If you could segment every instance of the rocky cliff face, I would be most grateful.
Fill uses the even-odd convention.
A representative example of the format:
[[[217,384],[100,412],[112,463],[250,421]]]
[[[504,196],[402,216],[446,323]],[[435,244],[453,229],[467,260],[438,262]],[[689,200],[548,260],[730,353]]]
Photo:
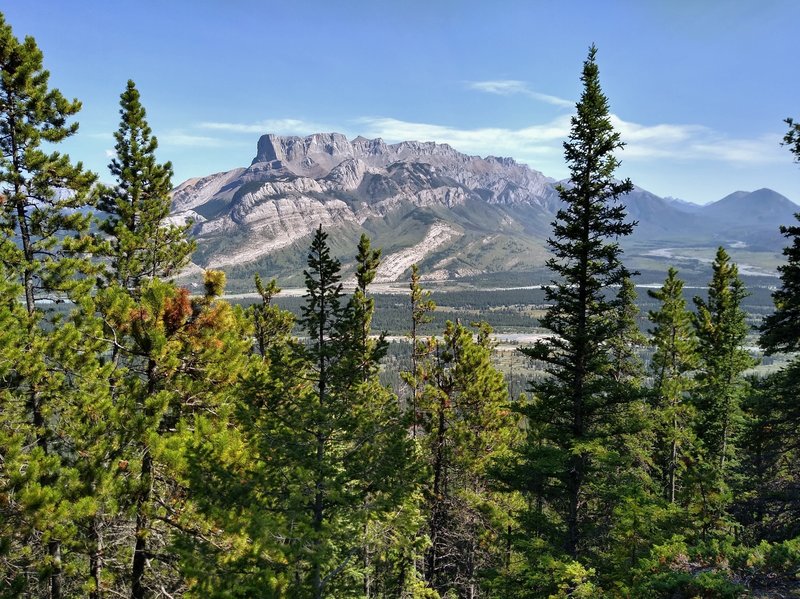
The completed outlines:
[[[359,137],[351,141],[339,133],[324,133],[303,137],[265,135],[259,138],[256,155],[249,167],[184,182],[173,193],[173,220],[195,222],[193,232],[201,246],[200,259],[205,267],[223,267],[256,261],[290,245],[311,233],[319,225],[329,229],[346,226],[380,229],[378,222],[394,215],[400,217],[421,208],[431,213],[405,233],[416,262],[462,235],[465,223],[452,223],[448,213],[459,207],[468,213],[467,204],[510,205],[533,205],[550,212],[556,200],[551,180],[538,172],[507,158],[486,158],[464,155],[447,145],[430,142],[405,142],[388,145],[381,140]],[[410,265],[400,256],[395,256],[387,272],[399,277]],[[498,214],[491,215],[494,220],[501,220]]]
[[[180,222],[192,221],[199,248],[195,258],[200,267],[270,269],[276,272],[301,272],[307,238],[321,224],[334,239],[347,239],[353,245],[360,232],[368,232],[376,246],[384,247],[384,264],[379,277],[385,281],[402,278],[413,262],[426,266],[431,277],[440,278],[541,266],[546,255],[544,245],[560,202],[552,179],[510,158],[468,156],[443,143],[409,141],[387,145],[382,139],[348,138],[338,133],[320,133],[305,137],[265,135],[258,140],[256,156],[248,167],[186,181],[173,191],[173,220]],[[639,188],[625,198],[631,220],[639,221],[636,236],[646,244],[686,243],[703,236],[715,244],[734,234],[731,223],[719,214],[731,201],[689,211]],[[769,237],[771,244],[780,243],[777,218],[786,220],[787,208],[782,204],[774,217],[762,214],[747,231],[747,243],[758,243]],[[743,216],[760,214],[757,206],[741,209],[737,207],[738,240],[742,238]]]

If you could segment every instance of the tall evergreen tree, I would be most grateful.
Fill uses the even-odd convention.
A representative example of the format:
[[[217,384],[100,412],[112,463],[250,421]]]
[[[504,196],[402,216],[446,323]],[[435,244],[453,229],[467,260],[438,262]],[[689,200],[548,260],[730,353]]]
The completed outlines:
[[[70,451],[71,440],[63,416],[82,398],[69,390],[72,359],[82,349],[70,346],[70,356],[59,356],[65,339],[74,329],[73,325],[53,327],[51,315],[40,309],[40,300],[78,299],[91,288],[92,265],[85,255],[93,246],[88,231],[92,201],[91,188],[97,176],[57,151],[49,151],[46,146],[60,143],[75,133],[79,125],[68,121],[80,110],[80,102],[66,99],[59,90],[49,88],[49,73],[44,69],[42,54],[32,36],[19,41],[0,14],[0,208],[0,254],[5,278],[18,284],[24,301],[24,317],[14,306],[5,305],[17,319],[17,331],[23,335],[8,347],[1,348],[4,354],[14,355],[17,341],[22,343],[23,353],[2,382],[4,419],[0,437],[0,477],[8,495],[15,498],[14,528],[9,547],[13,572],[18,566],[30,593],[37,593],[37,573],[45,578],[47,590],[40,593],[57,599],[70,590],[64,587],[64,543],[74,536],[73,503],[79,498]],[[17,466],[25,476],[16,476],[5,469]]]
[[[555,335],[522,351],[529,357],[544,362],[548,378],[532,383],[533,399],[525,411],[530,431],[535,432],[538,438],[530,438],[523,450],[519,476],[529,479],[519,481],[518,488],[529,491],[534,480],[554,514],[549,530],[529,531],[549,538],[553,548],[573,558],[587,554],[592,548],[592,512],[598,508],[598,475],[607,456],[605,442],[614,432],[610,425],[620,408],[616,385],[609,373],[611,361],[604,345],[618,333],[618,325],[613,317],[619,305],[619,298],[610,299],[604,294],[607,287],[621,284],[629,274],[621,262],[621,249],[616,240],[631,233],[634,225],[625,221],[625,206],[616,203],[619,197],[633,189],[630,180],[616,181],[613,176],[619,162],[613,153],[623,146],[611,123],[607,100],[600,88],[595,46],[584,63],[582,78],[584,89],[573,118],[569,140],[563,144],[571,175],[569,183],[559,188],[559,195],[566,205],[557,214],[553,237],[548,243],[554,255],[546,264],[557,278],[545,289],[546,299],[551,305],[541,322]]]
[[[765,318],[761,328],[760,344],[765,350],[768,355],[779,352],[795,352],[800,350],[800,225],[795,225],[780,227],[781,234],[790,240],[790,245],[783,248],[783,254],[786,258],[786,262],[777,267],[781,278],[781,287],[772,294],[775,310]]]
[[[743,347],[749,329],[741,303],[748,293],[738,275],[738,269],[721,246],[712,264],[713,274],[708,291],[708,299],[694,298],[697,310],[693,317],[700,359],[695,378],[697,385],[692,395],[692,403],[696,411],[693,431],[699,446],[698,458],[690,473],[695,495],[697,517],[701,524],[700,531],[704,540],[723,524],[729,499],[731,468],[736,459],[736,441],[742,425],[741,403],[747,390],[743,372],[757,363]]]
[[[617,298],[617,334],[611,337],[608,342],[611,364],[611,373],[613,378],[625,388],[629,386],[637,387],[641,384],[644,373],[644,364],[638,352],[647,345],[647,339],[641,331],[638,324],[639,309],[636,303],[637,296],[634,283],[631,278],[627,277],[622,281]]]
[[[378,382],[377,370],[382,344],[370,334],[373,305],[366,291],[377,266],[377,255],[363,238],[357,260],[357,290],[349,300],[342,295],[340,262],[331,256],[326,233],[319,227],[311,243],[306,272],[306,300],[300,321],[306,332],[306,342],[282,338],[264,339],[265,355],[258,358],[243,383],[240,409],[230,430],[207,433],[197,441],[198,472],[192,482],[199,487],[220,481],[225,490],[202,498],[203,509],[228,532],[231,551],[216,551],[206,543],[200,549],[214,558],[214,567],[202,570],[195,558],[196,577],[201,592],[246,596],[265,594],[311,597],[368,596],[406,596],[415,583],[405,566],[388,564],[385,556],[402,555],[394,550],[414,534],[419,518],[410,502],[417,488],[411,443],[396,396]],[[268,312],[262,330],[283,330],[284,315]]]
[[[174,275],[188,260],[196,244],[186,238],[187,226],[176,226],[167,221],[170,209],[172,167],[170,162],[158,163],[156,156],[158,144],[146,120],[146,112],[141,102],[139,93],[133,81],[129,80],[120,100],[120,127],[115,133],[115,155],[108,168],[117,181],[115,187],[103,189],[97,206],[107,214],[100,227],[110,240],[109,255],[111,262],[107,278],[127,289],[137,290],[144,280]]]
[[[654,461],[660,472],[665,498],[671,503],[675,503],[681,476],[685,467],[685,452],[690,451],[693,443],[692,430],[692,409],[687,395],[694,385],[691,373],[698,366],[697,341],[683,293],[684,282],[678,278],[678,271],[671,266],[660,290],[649,290],[647,295],[660,302],[659,309],[649,311],[649,317],[654,326],[650,331],[654,352],[649,369],[653,377],[652,402],[656,425],[656,435],[654,451]]]
[[[431,321],[430,313],[435,310],[435,303],[430,297],[430,291],[423,289],[420,283],[419,267],[414,263],[412,267],[410,287],[411,319],[410,341],[411,345],[411,370],[403,374],[403,379],[411,388],[412,437],[416,438],[417,433],[419,395],[422,384],[421,380],[424,376],[420,366],[420,361],[432,353],[434,344],[433,339],[424,340],[419,338],[419,330],[422,325]]]
[[[783,540],[800,534],[800,475],[798,455],[799,448],[797,432],[800,428],[800,405],[797,401],[797,390],[800,385],[800,360],[795,356],[785,368],[761,381],[757,381],[745,404],[746,420],[742,443],[746,450],[742,465],[743,485],[736,508],[740,520],[753,539]],[[767,355],[783,352],[794,354],[800,349],[800,226],[781,226],[780,231],[790,242],[783,250],[786,262],[778,267],[782,286],[772,294],[775,311],[766,317],[760,328],[760,344]],[[800,123],[786,119],[789,129],[784,138],[784,143],[793,155],[795,163],[800,163]],[[800,211],[794,217],[800,221]]]
[[[304,556],[309,565],[307,584],[313,597],[329,596],[337,587],[343,590],[348,586],[347,577],[339,575],[350,561],[362,551],[366,540],[347,539],[369,529],[369,524],[399,505],[401,498],[413,491],[413,485],[406,487],[411,475],[410,446],[395,397],[379,384],[376,374],[377,361],[383,351],[369,351],[369,340],[365,337],[372,314],[372,306],[363,294],[343,307],[341,298],[340,263],[330,257],[325,234],[320,227],[312,241],[306,272],[307,302],[303,309],[301,321],[309,336],[310,342],[305,352],[314,375],[314,391],[309,409],[310,425],[302,426],[313,435],[312,460],[310,464],[312,497],[309,522],[313,539]],[[363,239],[359,249],[357,280],[360,292],[373,279],[378,257]],[[351,337],[356,330],[356,344]]]
[[[130,81],[121,96],[120,126],[115,135],[117,152],[109,167],[116,180],[115,187],[101,189],[100,207],[106,215],[99,228],[105,235],[104,255],[108,261],[103,279],[104,288],[98,295],[98,307],[106,326],[106,337],[110,340],[112,363],[117,367],[110,381],[117,406],[128,418],[126,429],[126,483],[120,499],[121,513],[132,513],[132,558],[129,571],[119,573],[120,580],[129,580],[132,599],[141,599],[154,587],[175,588],[182,583],[169,560],[154,558],[170,541],[177,518],[169,511],[180,492],[180,470],[173,467],[174,456],[182,451],[179,432],[229,391],[225,387],[197,389],[199,376],[228,381],[235,379],[241,357],[247,354],[241,345],[241,324],[225,303],[215,301],[224,286],[224,273],[207,271],[205,299],[192,301],[188,291],[160,279],[172,275],[187,262],[194,245],[184,237],[188,228],[169,224],[171,164],[156,162],[157,140],[152,136],[136,86]],[[217,370],[221,360],[229,360],[225,373]]]
[[[749,328],[746,322],[746,314],[741,306],[742,300],[748,295],[738,274],[738,269],[724,249],[719,247],[713,265],[713,274],[708,291],[708,299],[693,298],[697,309],[693,320],[699,344],[700,364],[696,378],[698,385],[694,398],[698,413],[696,432],[706,457],[717,465],[719,475],[724,476],[726,464],[734,454],[734,441],[740,420],[740,404],[745,384],[742,373],[756,363],[743,347]]]

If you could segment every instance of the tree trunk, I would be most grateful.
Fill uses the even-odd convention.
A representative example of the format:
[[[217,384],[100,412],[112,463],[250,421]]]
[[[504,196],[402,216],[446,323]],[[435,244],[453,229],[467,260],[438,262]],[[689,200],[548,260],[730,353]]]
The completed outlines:
[[[143,452],[140,480],[141,487],[137,498],[136,513],[135,544],[132,567],[132,576],[131,599],[144,599],[145,595],[144,579],[148,554],[147,545],[147,538],[149,526],[148,508],[152,494],[153,484],[152,472],[153,468],[153,462],[149,446],[141,440],[141,448]],[[156,361],[149,357],[147,371],[147,391],[149,396],[156,392]],[[145,409],[143,400],[140,405],[141,410]]]
[[[63,575],[61,557],[61,543],[57,539],[48,543],[48,550],[52,564],[53,571],[50,576],[50,599],[60,599],[62,596],[62,579]]]
[[[98,513],[93,520],[91,532],[94,539],[94,547],[90,559],[90,576],[93,581],[93,588],[89,595],[90,599],[102,599],[102,583],[101,583],[104,553],[104,543],[102,527],[102,518]]]

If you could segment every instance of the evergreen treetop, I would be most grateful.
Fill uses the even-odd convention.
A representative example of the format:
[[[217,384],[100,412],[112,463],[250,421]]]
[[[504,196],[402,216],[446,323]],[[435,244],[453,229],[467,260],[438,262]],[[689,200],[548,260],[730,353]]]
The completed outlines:
[[[118,283],[125,288],[138,289],[144,278],[168,277],[174,274],[187,263],[196,245],[185,237],[189,226],[176,226],[167,220],[170,211],[172,166],[170,162],[159,163],[155,155],[158,143],[147,122],[145,109],[140,100],[140,94],[133,81],[129,80],[120,100],[120,127],[115,133],[115,155],[108,167],[116,180],[116,186],[102,189],[98,207],[108,215],[101,223],[101,230],[109,236],[110,246],[108,253],[111,263],[107,278]]]
[[[545,290],[547,300],[551,305],[540,322],[555,335],[521,351],[532,358],[543,361],[550,376],[533,384],[534,400],[524,409],[529,423],[530,439],[522,453],[525,464],[518,474],[530,479],[516,483],[519,489],[536,488],[541,497],[548,498],[558,515],[558,523],[547,532],[552,543],[573,558],[589,549],[591,498],[598,498],[600,456],[609,454],[603,439],[615,434],[613,425],[624,403],[633,399],[630,394],[620,394],[618,384],[610,374],[613,369],[606,344],[620,332],[616,316],[625,297],[608,298],[606,287],[622,284],[630,274],[621,262],[622,251],[616,239],[632,232],[635,223],[625,223],[625,207],[616,200],[632,189],[632,182],[614,180],[614,172],[620,163],[613,153],[623,147],[619,134],[612,128],[607,100],[600,87],[596,48],[592,46],[584,63],[581,79],[584,87],[564,149],[571,175],[569,183],[557,189],[565,207],[558,211],[549,245],[554,255],[546,264],[556,277]]]
[[[781,288],[775,291],[772,295],[776,311],[766,317],[760,329],[761,333],[760,344],[768,355],[778,352],[794,352],[800,350],[800,226],[796,224],[789,226],[781,226],[779,232],[791,242],[782,250],[787,262],[778,267],[782,284]],[[790,118],[785,121],[790,127],[784,138],[784,145],[788,146],[794,157],[795,162],[800,163],[800,124]],[[794,217],[800,222],[800,211]]]
[[[5,200],[0,203],[0,228],[9,238],[18,240],[18,246],[5,245],[3,260],[12,268],[13,276],[22,284],[28,312],[32,314],[37,298],[58,299],[77,284],[72,275],[78,271],[91,271],[88,261],[80,259],[80,254],[89,247],[86,233],[91,219],[84,208],[91,207],[90,191],[97,175],[84,170],[80,162],[72,164],[68,156],[55,151],[48,152],[41,146],[60,142],[76,133],[79,124],[67,121],[82,108],[78,100],[67,100],[60,91],[49,87],[49,72],[43,68],[43,55],[32,36],[20,42],[0,13],[0,192]]]

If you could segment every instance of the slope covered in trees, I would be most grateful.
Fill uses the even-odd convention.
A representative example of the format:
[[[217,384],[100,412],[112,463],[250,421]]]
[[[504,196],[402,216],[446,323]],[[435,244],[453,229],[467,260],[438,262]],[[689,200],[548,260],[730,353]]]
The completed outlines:
[[[688,308],[678,271],[670,269],[661,289],[651,290],[650,335],[639,332],[635,293],[618,241],[632,231],[617,200],[631,185],[613,178],[622,141],[612,126],[593,47],[582,69],[584,89],[564,152],[573,176],[560,192],[565,204],[554,223],[546,317],[551,337],[523,351],[538,367],[526,393],[514,397],[492,358],[491,329],[484,323],[447,322],[435,335],[422,335],[435,306],[414,268],[408,298],[409,366],[394,389],[380,383],[388,341],[372,328],[376,305],[369,291],[382,257],[365,236],[358,243],[354,292],[344,294],[339,261],[320,227],[308,252],[300,336],[294,336],[295,317],[275,304],[278,282],[253,281],[261,302],[246,309],[223,302],[224,272],[206,271],[203,294],[193,295],[170,280],[194,250],[185,229],[167,222],[171,166],[156,159],[157,144],[134,82],[123,90],[110,187],[95,185],[96,177],[60,153],[43,150],[75,133],[78,104],[51,88],[34,40],[19,41],[0,20],[0,185],[0,597],[361,597],[374,598],[791,596],[800,592],[800,458],[797,361],[763,379],[746,376],[754,360],[744,346],[748,330],[742,305],[747,293],[729,256],[720,247],[704,294]],[[781,230],[790,241],[773,314],[764,320],[760,341],[767,352],[795,352],[798,338],[797,226]],[[797,127],[791,122],[785,142],[797,158]],[[644,345],[653,350],[646,364],[640,358]]]

